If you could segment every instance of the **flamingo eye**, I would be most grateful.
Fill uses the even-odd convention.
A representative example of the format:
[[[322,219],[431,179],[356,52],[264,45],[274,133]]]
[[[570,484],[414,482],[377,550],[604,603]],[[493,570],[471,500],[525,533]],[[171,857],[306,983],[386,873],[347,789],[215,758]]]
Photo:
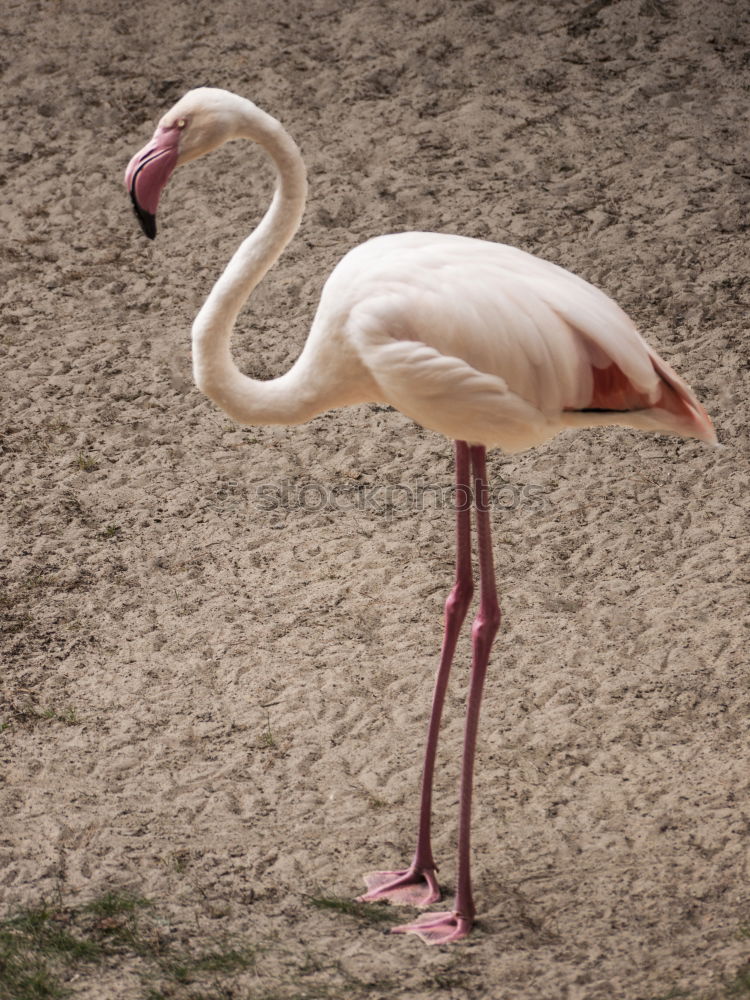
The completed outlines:
[[[181,129],[185,128],[185,127],[187,123],[185,119],[181,117],[176,123],[177,127]]]

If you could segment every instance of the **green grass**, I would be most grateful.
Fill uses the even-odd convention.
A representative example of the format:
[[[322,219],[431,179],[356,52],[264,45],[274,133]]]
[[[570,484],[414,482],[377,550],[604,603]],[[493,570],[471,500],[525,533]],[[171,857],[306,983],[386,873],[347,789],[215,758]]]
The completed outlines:
[[[122,983],[127,976],[129,995],[138,1000],[331,1000],[368,1000],[404,997],[404,982],[378,973],[377,968],[356,974],[350,964],[331,946],[314,949],[300,926],[290,934],[274,931],[259,921],[260,935],[253,941],[205,932],[206,920],[182,920],[179,933],[167,916],[147,898],[131,893],[108,890],[86,902],[68,906],[63,900],[45,901],[0,919],[0,1000],[66,1000],[83,987],[95,993],[103,975]],[[476,983],[477,967],[467,958],[471,953],[459,948],[442,962],[413,968],[409,988],[421,997],[464,996]],[[393,910],[384,905],[357,903],[341,897],[317,895],[306,898],[310,909],[327,913],[326,920],[339,921],[341,936],[359,933],[352,920],[364,925],[362,932],[371,936],[373,924],[393,921]],[[672,989],[649,1000],[739,1000],[750,995],[750,966],[741,966],[733,978],[708,993]],[[199,902],[203,917],[211,913]]]
[[[259,738],[258,743],[258,747],[261,749],[268,749],[275,750],[279,749],[278,743],[271,729],[270,716],[267,712],[266,729]]]
[[[57,708],[50,706],[39,712],[39,718],[61,722],[67,725],[78,725],[81,721],[74,706],[69,706],[62,708]]]
[[[131,894],[108,891],[85,903],[74,906],[46,902],[20,911],[0,922],[0,1000],[65,1000],[73,994],[69,985],[75,975],[77,985],[94,986],[104,967],[109,975],[125,968],[140,985],[139,1000],[301,1000],[367,1000],[374,995],[387,996],[398,985],[384,978],[364,979],[349,973],[335,954],[315,954],[286,943],[273,932],[265,933],[262,943],[202,936],[201,947],[196,947],[189,937],[176,943],[167,923],[148,899]],[[380,908],[329,897],[314,897],[312,906],[366,921],[388,919]],[[250,987],[239,988],[236,976],[251,971]]]
[[[101,944],[97,941],[80,936],[69,929],[67,917],[60,911],[43,904],[37,907],[24,910],[0,923],[0,1000],[43,1000],[66,996],[66,991],[57,973],[60,968],[71,967],[100,959],[102,955]]]
[[[81,452],[79,452],[75,460],[74,465],[81,471],[88,472],[96,470],[98,467],[98,460],[94,457]]]
[[[11,724],[29,725],[53,721],[58,722],[71,726],[80,725],[81,720],[74,706],[56,706],[50,705],[42,707],[29,700],[9,700],[5,703],[0,703],[0,707],[3,711],[3,719],[0,731],[11,728]]]
[[[110,891],[76,908],[46,903],[19,911],[0,922],[0,1000],[62,1000],[71,993],[67,985],[73,975],[95,976],[99,965],[106,962],[108,967],[136,959],[144,999],[163,997],[173,1000],[198,1000],[215,996],[216,980],[255,966],[256,947],[236,942],[216,942],[206,951],[190,951],[176,945],[165,935],[148,900],[135,895]],[[211,993],[200,992],[205,985]]]
[[[734,978],[727,986],[727,996],[732,998],[737,997],[746,997],[750,996],[750,962],[739,970]]]
[[[261,734],[258,740],[258,747],[261,749],[276,749],[278,745],[270,729],[268,729]]]
[[[308,902],[316,909],[335,912],[367,923],[376,923],[393,920],[394,914],[386,905],[355,902],[341,897],[329,897],[319,896],[317,897],[309,897]]]

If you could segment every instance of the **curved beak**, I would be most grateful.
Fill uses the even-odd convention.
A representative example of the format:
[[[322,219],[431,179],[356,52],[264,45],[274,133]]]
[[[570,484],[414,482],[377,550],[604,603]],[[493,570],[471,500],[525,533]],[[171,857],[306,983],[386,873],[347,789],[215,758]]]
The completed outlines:
[[[158,127],[149,143],[132,158],[125,172],[124,183],[130,194],[135,213],[146,236],[150,239],[154,239],[156,232],[156,211],[160,195],[177,163],[179,152],[178,148],[180,131],[177,127],[167,128]]]

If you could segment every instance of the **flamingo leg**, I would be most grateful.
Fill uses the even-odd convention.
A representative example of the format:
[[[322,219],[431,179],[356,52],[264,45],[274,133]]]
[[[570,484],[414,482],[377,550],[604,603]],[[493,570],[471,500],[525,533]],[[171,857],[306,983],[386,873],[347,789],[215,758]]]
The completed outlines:
[[[455,499],[456,515],[456,575],[454,585],[445,603],[444,634],[440,660],[435,683],[422,775],[418,835],[414,857],[408,869],[371,872],[364,876],[367,892],[358,899],[365,901],[385,899],[398,904],[426,906],[439,900],[441,896],[435,873],[437,869],[431,849],[431,811],[434,770],[441,717],[455,648],[473,593],[471,557],[471,483],[469,446],[465,442],[455,441],[456,483]]]
[[[474,486],[480,571],[480,604],[472,629],[472,666],[468,696],[460,790],[457,889],[453,912],[428,913],[414,923],[393,928],[394,932],[416,934],[428,944],[445,944],[465,937],[471,931],[475,914],[470,871],[470,832],[473,774],[480,709],[485,677],[492,645],[500,623],[500,611],[497,598],[492,548],[485,447],[471,445],[470,452]]]

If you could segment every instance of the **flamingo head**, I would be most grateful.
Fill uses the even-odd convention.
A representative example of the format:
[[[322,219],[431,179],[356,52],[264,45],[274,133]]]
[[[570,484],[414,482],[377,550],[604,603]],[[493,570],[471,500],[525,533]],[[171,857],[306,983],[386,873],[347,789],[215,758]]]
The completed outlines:
[[[156,211],[161,193],[175,168],[215,149],[234,135],[237,111],[229,93],[213,88],[198,88],[187,93],[160,121],[152,138],[147,145],[132,157],[125,172],[124,183],[130,195],[136,215],[146,236],[153,240],[156,234]]]

